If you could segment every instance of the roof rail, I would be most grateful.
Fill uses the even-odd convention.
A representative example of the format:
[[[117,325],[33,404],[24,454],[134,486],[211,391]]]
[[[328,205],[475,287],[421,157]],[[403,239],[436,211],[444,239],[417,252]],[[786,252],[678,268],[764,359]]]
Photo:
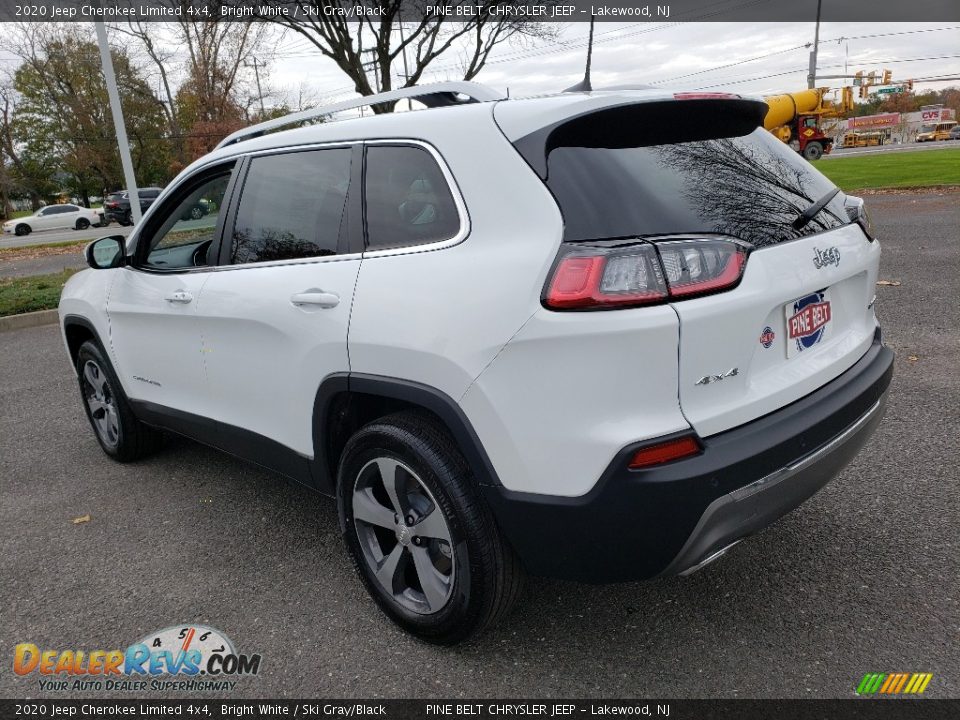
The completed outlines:
[[[436,107],[506,99],[506,96],[482,84],[465,81],[451,81],[419,86],[413,86],[348,100],[318,108],[309,109],[257,124],[237,131],[229,135],[218,144],[215,149],[220,148],[260,136],[267,132],[341,111],[404,99],[416,99],[429,107]],[[467,100],[458,99],[459,94],[467,96]]]

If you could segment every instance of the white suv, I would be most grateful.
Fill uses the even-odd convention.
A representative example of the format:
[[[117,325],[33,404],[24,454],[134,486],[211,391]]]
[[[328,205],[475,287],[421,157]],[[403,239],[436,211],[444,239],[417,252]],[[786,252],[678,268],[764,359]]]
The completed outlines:
[[[266,135],[284,125],[346,108],[347,103],[262,124],[230,137],[171,182],[129,238],[101,238],[87,249],[92,270],[72,277],[59,304],[63,333],[92,427],[105,453],[120,461],[132,461],[159,447],[162,429],[188,436],[275,470],[337,499],[344,540],[372,597],[394,621],[432,643],[457,643],[506,612],[525,572],[598,583],[689,573],[800,504],[832,478],[862,446],[881,418],[892,369],[892,352],[882,345],[873,306],[880,251],[858,199],[843,196],[824,176],[762,128],[766,105],[734,95],[621,90],[510,100],[474,83],[445,83],[366,98],[367,104],[415,96],[431,109],[318,124]],[[184,212],[201,199],[212,209],[198,221]]]

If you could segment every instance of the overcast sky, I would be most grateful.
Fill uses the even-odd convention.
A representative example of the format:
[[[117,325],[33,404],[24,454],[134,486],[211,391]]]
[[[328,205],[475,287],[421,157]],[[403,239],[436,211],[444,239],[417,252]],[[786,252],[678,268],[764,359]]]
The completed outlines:
[[[634,23],[596,23],[592,78],[594,87],[628,84],[660,84],[681,89],[730,88],[738,92],[763,94],[805,89],[809,48],[798,47],[813,41],[814,24],[810,23],[684,23],[672,24]],[[960,76],[960,27],[941,23],[825,23],[821,25],[820,74],[844,74],[845,62],[850,72],[892,69],[894,81],[931,76]],[[476,80],[502,90],[509,88],[512,95],[528,95],[561,90],[582,79],[588,24],[561,24],[561,36],[553,43],[500,45]],[[350,83],[332,62],[320,57],[303,39],[290,37],[279,43],[272,61],[271,84],[290,92],[304,82],[318,99],[339,99],[351,96]],[[458,78],[456,56],[435,60],[435,69],[424,77],[425,82]],[[960,85],[960,81],[918,85],[921,89]],[[774,53],[771,57],[720,69],[715,68]],[[840,80],[823,80],[819,85],[837,85]],[[911,33],[878,37],[862,37],[889,33]],[[931,60],[918,59],[944,56],[953,57]]]
[[[768,94],[805,88],[809,48],[803,46],[813,41],[814,23],[596,23],[592,77],[594,87],[628,84],[659,84],[676,89],[728,89],[745,94]],[[894,81],[934,76],[960,76],[960,26],[943,23],[863,23],[825,23],[821,25],[820,75],[840,73],[892,69]],[[505,43],[497,48],[476,80],[518,96],[554,92],[573,85],[583,77],[588,23],[558,23],[559,36],[552,42]],[[312,102],[344,99],[353,95],[351,83],[339,69],[302,38],[288,33],[258,58],[269,67],[268,86],[293,107],[302,84]],[[462,78],[455,52],[436,60],[422,82]],[[13,69],[17,62],[0,44],[0,62],[5,70]],[[917,85],[917,89],[960,86],[960,80]],[[78,23],[75,31],[95,37],[92,23]],[[818,85],[839,86],[844,81],[823,79]],[[0,38],[15,30],[15,26],[0,27]]]

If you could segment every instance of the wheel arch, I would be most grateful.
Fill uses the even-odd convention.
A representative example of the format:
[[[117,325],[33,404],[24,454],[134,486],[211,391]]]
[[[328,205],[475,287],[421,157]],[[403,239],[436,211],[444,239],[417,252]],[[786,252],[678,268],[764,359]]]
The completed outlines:
[[[319,490],[330,495],[335,494],[337,469],[342,452],[349,438],[363,426],[381,417],[404,410],[421,412],[431,417],[448,431],[471,468],[479,485],[501,486],[499,478],[479,438],[463,411],[452,398],[436,388],[421,383],[392,377],[355,373],[336,373],[325,378],[317,392],[313,411],[314,479]]]
[[[66,342],[72,365],[75,366],[80,346],[87,340],[95,340],[101,347],[105,347],[92,323],[85,318],[75,315],[66,315],[62,321],[64,337]]]

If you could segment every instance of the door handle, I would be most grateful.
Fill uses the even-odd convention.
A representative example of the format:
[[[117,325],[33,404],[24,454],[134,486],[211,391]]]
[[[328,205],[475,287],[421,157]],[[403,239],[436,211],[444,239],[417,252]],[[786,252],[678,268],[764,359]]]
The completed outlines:
[[[294,306],[314,306],[322,308],[331,308],[335,307],[339,304],[340,300],[339,296],[335,293],[325,292],[321,290],[310,290],[305,292],[295,294],[291,296],[290,301]]]
[[[178,290],[165,297],[165,300],[172,303],[186,304],[192,302],[193,296],[189,292],[182,290]]]

